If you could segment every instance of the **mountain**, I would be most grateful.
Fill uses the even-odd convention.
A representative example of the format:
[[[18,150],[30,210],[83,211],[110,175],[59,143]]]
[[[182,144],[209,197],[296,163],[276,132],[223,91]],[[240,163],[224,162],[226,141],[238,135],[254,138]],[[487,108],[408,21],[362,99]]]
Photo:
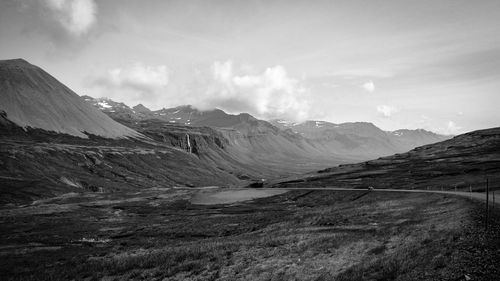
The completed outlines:
[[[138,133],[116,122],[94,107],[85,102],[75,93],[39,67],[33,65],[22,59],[0,60],[0,111],[4,112],[9,120],[23,128],[38,128],[85,138],[90,134],[110,138],[120,138],[141,137]]]
[[[225,159],[231,159],[231,167],[235,162],[247,172],[237,172],[231,168],[231,172],[238,174],[251,175],[252,179],[256,176],[266,178],[301,173],[319,168],[337,164],[353,162],[352,160],[337,154],[333,151],[325,151],[317,147],[307,139],[297,134],[287,131],[283,131],[266,121],[257,119],[246,113],[236,115],[228,114],[218,109],[206,111],[201,111],[191,106],[182,106],[154,111],[144,111],[145,115],[140,115],[136,110],[131,114],[131,108],[124,109],[121,103],[117,103],[107,99],[91,99],[84,97],[86,101],[98,107],[115,120],[125,125],[133,128],[148,136],[161,141],[163,137],[158,136],[171,136],[173,132],[184,132],[179,138],[198,136],[196,132],[201,130],[211,135],[208,139],[217,139],[226,144],[223,151]],[[220,157],[221,151],[214,153],[217,149],[212,142],[210,147],[205,146],[197,151],[204,157],[210,156],[211,163],[220,166],[214,159]],[[204,130],[199,127],[207,127],[213,130]],[[196,146],[200,140],[193,139]],[[209,151],[207,154],[202,151]]]
[[[107,99],[96,99],[86,96],[80,97],[43,70],[23,60],[0,61],[0,199],[0,203],[18,203],[55,196],[69,192],[123,192],[146,188],[159,188],[181,186],[242,186],[257,180],[297,175],[314,170],[345,163],[353,163],[356,159],[371,156],[370,149],[380,151],[378,147],[390,150],[394,144],[386,139],[388,134],[369,123],[330,124],[339,130],[316,131],[315,127],[326,126],[318,121],[303,126],[303,134],[295,132],[291,128],[281,129],[266,121],[257,119],[248,114],[231,115],[220,110],[200,111],[190,106],[152,111],[140,105],[131,108],[124,104]],[[424,132],[398,131],[392,135],[404,142],[406,137],[412,140]],[[304,136],[307,129],[311,132],[308,137]]]
[[[250,181],[302,173],[350,161],[337,155],[319,150],[306,139],[296,134],[283,131],[262,120],[258,120],[247,114],[231,115],[219,110],[204,112],[188,107],[172,110],[169,116],[163,117],[167,110],[151,111],[142,106],[131,107],[108,99],[96,99],[86,96],[80,97],[43,70],[22,60],[2,61],[0,81],[1,85],[0,136],[0,203],[21,203],[71,192],[121,192],[147,188],[157,188],[181,186],[243,186]],[[169,119],[179,113],[188,115],[197,126],[188,126]]]
[[[89,102],[100,109],[118,122],[131,126],[139,120],[148,120],[157,119],[172,125],[195,127],[206,126],[217,130],[228,140],[229,144],[226,149],[234,154],[236,158],[245,159],[240,162],[261,164],[262,162],[279,169],[271,169],[281,175],[288,172],[295,173],[323,165],[334,164],[351,163],[375,158],[409,150],[415,147],[447,139],[447,137],[422,130],[400,130],[393,132],[385,132],[371,123],[363,122],[335,124],[323,121],[308,121],[300,123],[292,123],[280,120],[263,121],[245,113],[236,115],[230,114],[218,109],[202,111],[188,105],[154,111],[149,110],[141,105],[141,111],[130,108],[122,103],[118,103],[107,99],[93,99],[89,97],[83,97]],[[285,168],[283,163],[288,163]]]
[[[332,149],[345,154],[349,154],[355,158],[363,157],[367,158],[388,155],[398,152],[403,152],[422,145],[438,142],[451,138],[421,129],[413,130],[404,129],[393,131],[384,131],[369,122],[353,122],[336,124],[324,121],[308,121],[297,123],[277,119],[268,121],[260,120],[246,113],[242,113],[237,115],[229,114],[219,109],[202,111],[188,105],[154,111],[150,110],[141,104],[131,108],[124,104],[104,98],[92,98],[88,96],[83,96],[84,99],[110,116],[116,119],[159,119],[174,124],[179,124],[191,126],[204,126],[222,129],[235,129],[242,133],[253,132],[266,132],[270,131],[277,132],[277,128],[283,131],[289,130],[287,134],[298,134],[305,138],[318,142],[320,146],[328,146],[324,149]]]
[[[357,122],[336,124],[324,121],[307,121],[299,123],[288,122],[284,120],[271,120],[270,123],[284,130],[290,130],[303,136],[319,143],[327,149],[331,149],[336,150],[340,154],[349,156],[353,158],[362,159],[366,160],[372,158],[389,155],[400,152],[404,152],[414,148],[420,146],[445,140],[451,137],[436,134],[431,132],[420,129],[416,130],[410,130],[404,129],[391,132],[384,131],[372,124],[367,122]]]
[[[130,108],[130,107],[125,104],[120,102],[116,102],[108,98],[93,98],[89,96],[85,95],[80,97],[87,101],[85,102],[92,104],[93,106],[106,113],[113,113],[128,114],[132,117],[136,112]]]
[[[446,140],[451,138],[453,136],[441,135],[436,133],[421,129],[412,130],[404,129],[399,129],[399,130],[388,132],[391,136],[393,141],[400,144],[398,145],[404,150],[402,151],[407,151],[413,148],[424,145],[438,142]]]
[[[151,113],[151,110],[144,106],[145,105],[139,104],[137,105],[132,108],[135,113],[138,113],[147,114]]]
[[[225,133],[230,140],[244,136],[261,139],[262,142],[269,141],[276,143],[277,140],[263,140],[263,136],[274,137],[279,137],[283,145],[275,145],[277,150],[288,147],[299,146],[298,151],[305,149],[311,156],[323,158],[326,156],[339,158],[339,162],[352,162],[366,160],[406,151],[419,146],[441,141],[450,138],[447,136],[439,135],[422,129],[414,130],[403,129],[392,132],[383,131],[371,123],[365,122],[344,123],[338,124],[322,121],[309,121],[298,123],[294,123],[283,120],[272,120],[268,121],[260,120],[246,113],[242,113],[237,115],[229,114],[219,109],[202,111],[188,105],[154,111],[148,109],[141,105],[140,110],[134,110],[121,103],[114,102],[108,99],[93,99],[87,96],[84,98],[116,120],[131,119],[135,120],[158,119],[173,124],[192,126],[205,126],[217,129]],[[267,154],[267,149],[261,145],[252,150],[254,154],[259,153],[258,149],[264,148]],[[288,142],[296,143],[287,147]],[[242,144],[240,139],[237,144]],[[255,144],[246,144],[250,146]]]
[[[89,96],[81,96],[85,101],[107,114],[114,119],[129,119],[133,120],[156,119],[161,120],[173,124],[193,126],[204,126],[223,129],[236,129],[241,132],[248,132],[252,131],[256,132],[260,130],[271,130],[276,131],[275,127],[266,121],[257,119],[246,113],[242,113],[237,115],[229,114],[219,109],[208,110],[204,111],[199,110],[189,105],[185,105],[167,109],[165,108],[159,110],[153,111],[141,104],[135,106],[131,108],[123,103],[114,101],[107,98],[93,98]]]
[[[203,126],[226,129],[235,129],[241,132],[257,132],[261,130],[268,131],[266,130],[278,131],[271,124],[266,121],[258,119],[246,113],[241,113],[237,115],[229,114],[219,109],[208,110],[206,111],[201,111],[189,105],[165,109],[153,112],[153,114],[156,118],[173,123],[195,126]]]
[[[224,148],[227,142],[223,137],[209,130],[194,130],[191,126],[186,130],[157,129],[162,133],[157,134],[153,125],[149,124],[144,128],[136,125],[144,134],[115,121],[77,95],[43,70],[23,60],[0,61],[0,204],[23,204],[38,199],[51,197],[71,192],[126,192],[140,189],[182,186],[230,186],[241,185],[244,179],[260,178],[263,168],[246,170],[246,166],[234,159]],[[98,105],[112,113],[112,108],[120,108],[120,114],[128,111],[127,107],[108,100],[100,100]],[[211,159],[203,155],[214,155]],[[166,122],[160,121],[162,127]]]
[[[125,192],[151,188],[165,188],[179,186],[230,186],[241,185],[242,181],[234,171],[244,170],[237,162],[231,166],[222,161],[216,165],[203,159],[198,154],[182,148],[189,146],[185,133],[166,135],[164,141],[158,141],[151,139],[113,139],[91,136],[87,139],[40,129],[29,128],[25,130],[8,120],[4,115],[0,115],[0,172],[0,204],[15,203],[19,204],[72,192],[86,193],[90,192]],[[197,150],[203,144],[199,139],[204,139],[204,135],[199,135]],[[221,153],[222,149],[218,149],[213,154]],[[208,146],[207,151],[211,150],[213,146]],[[171,144],[179,142],[177,147]]]
[[[141,104],[133,108],[131,108],[125,104],[121,102],[116,102],[108,98],[94,98],[87,95],[81,96],[84,101],[98,109],[106,114],[110,117],[114,119],[132,119],[137,120],[152,118],[151,111]]]
[[[272,187],[317,187],[328,186],[332,187],[365,188],[371,186],[378,188],[425,189],[452,189],[456,188],[468,191],[469,187],[477,191],[484,190],[487,177],[491,187],[496,189],[500,188],[500,127],[476,131],[457,136],[451,139],[437,143],[419,147],[408,152],[380,158],[356,164],[342,165],[282,181],[271,183]]]
[[[230,155],[229,157],[239,162],[241,166],[246,166],[245,170],[256,170],[247,166],[259,167],[259,175],[266,178],[299,173],[312,170],[316,167],[323,167],[334,164],[347,163],[352,161],[332,151],[326,152],[318,148],[307,139],[297,134],[281,130],[263,120],[259,120],[246,113],[236,115],[228,114],[221,110],[200,111],[190,106],[182,106],[174,108],[153,111],[149,118],[139,119],[121,118],[110,114],[115,120],[133,128],[149,136],[152,129],[157,134],[169,134],[173,131],[193,132],[209,127],[212,137],[224,139],[224,152]],[[163,128],[160,133],[159,127]]]

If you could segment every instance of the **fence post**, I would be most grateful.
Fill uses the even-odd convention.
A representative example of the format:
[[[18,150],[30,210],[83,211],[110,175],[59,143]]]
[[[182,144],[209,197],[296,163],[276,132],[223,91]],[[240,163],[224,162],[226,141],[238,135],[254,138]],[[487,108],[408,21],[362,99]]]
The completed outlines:
[[[486,229],[488,228],[489,216],[489,180],[487,177],[486,182]]]

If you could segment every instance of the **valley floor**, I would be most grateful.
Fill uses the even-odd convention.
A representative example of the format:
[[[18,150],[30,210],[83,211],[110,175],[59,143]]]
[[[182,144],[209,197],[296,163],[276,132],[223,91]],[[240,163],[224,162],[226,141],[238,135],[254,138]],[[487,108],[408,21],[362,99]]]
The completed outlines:
[[[203,191],[186,189],[153,189],[134,193],[98,193],[70,194],[24,206],[0,209],[0,274],[3,280],[282,280],[467,280],[500,280],[500,208],[492,209],[488,231],[484,227],[484,203],[442,194],[347,191],[342,192],[310,190],[299,190],[239,203],[205,205],[195,204]]]

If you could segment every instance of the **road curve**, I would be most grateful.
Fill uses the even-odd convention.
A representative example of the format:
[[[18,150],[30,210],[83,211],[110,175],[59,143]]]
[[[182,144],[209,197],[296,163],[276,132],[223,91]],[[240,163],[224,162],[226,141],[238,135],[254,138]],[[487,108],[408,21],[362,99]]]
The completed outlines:
[[[396,189],[372,189],[371,192],[394,192],[417,193],[435,193],[460,196],[482,201],[486,201],[486,193],[470,192],[441,191],[437,190],[418,190]],[[343,191],[364,191],[362,190],[369,191],[366,189],[356,189],[342,188],[326,187],[321,188],[268,188],[275,190],[320,190]],[[496,192],[495,204],[500,205],[500,192]],[[490,192],[489,201],[493,204],[493,193]]]

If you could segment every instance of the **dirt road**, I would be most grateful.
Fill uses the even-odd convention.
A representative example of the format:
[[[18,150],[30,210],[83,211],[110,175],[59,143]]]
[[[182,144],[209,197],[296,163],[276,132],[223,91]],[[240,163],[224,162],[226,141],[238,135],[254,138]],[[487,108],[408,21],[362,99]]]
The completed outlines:
[[[435,190],[417,190],[395,189],[373,189],[372,192],[394,192],[427,193],[437,193],[442,194],[455,195],[459,196],[466,197],[477,200],[486,201],[486,193],[470,192],[441,191]],[[277,189],[290,190],[326,190],[339,191],[343,191],[364,190],[362,189],[336,188],[331,187],[325,187],[321,188],[271,188],[275,190]],[[497,191],[495,194],[495,204],[500,206],[500,192]],[[489,201],[493,204],[493,193],[490,192]]]

